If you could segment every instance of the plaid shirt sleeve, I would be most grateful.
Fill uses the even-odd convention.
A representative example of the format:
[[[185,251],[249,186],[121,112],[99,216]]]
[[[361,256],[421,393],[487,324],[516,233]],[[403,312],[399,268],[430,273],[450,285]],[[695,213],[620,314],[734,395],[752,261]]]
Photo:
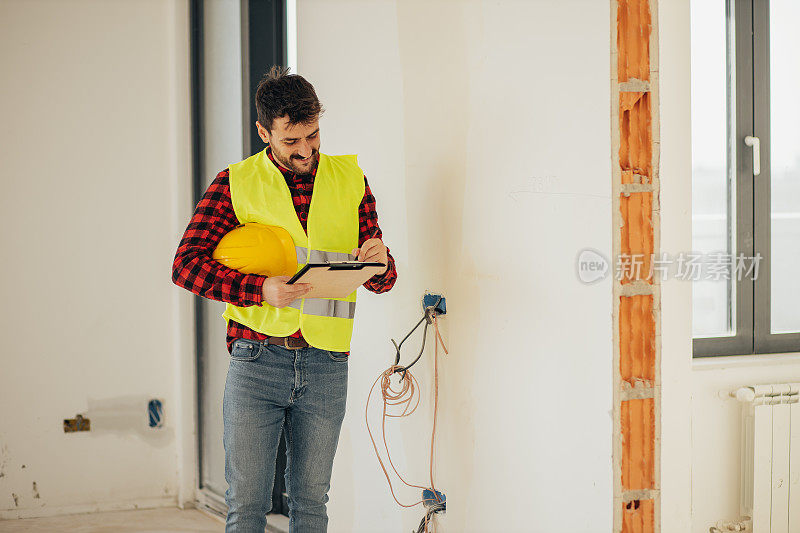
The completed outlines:
[[[175,284],[205,298],[226,302],[243,307],[262,304],[262,286],[266,277],[255,274],[244,274],[225,266],[211,258],[211,254],[224,235],[239,224],[233,208],[230,193],[228,168],[219,173],[197,205],[178,247],[173,264],[172,279]]]
[[[368,239],[370,238],[377,227],[377,233],[374,238],[382,238],[382,233],[378,226],[378,219],[375,198],[371,192],[366,176],[364,176],[365,184],[365,193],[359,208],[359,248]],[[387,246],[388,262],[388,267],[385,273],[381,274],[377,274],[369,279],[362,285],[368,290],[375,293],[381,293],[389,291],[395,284],[397,276],[395,261]]]

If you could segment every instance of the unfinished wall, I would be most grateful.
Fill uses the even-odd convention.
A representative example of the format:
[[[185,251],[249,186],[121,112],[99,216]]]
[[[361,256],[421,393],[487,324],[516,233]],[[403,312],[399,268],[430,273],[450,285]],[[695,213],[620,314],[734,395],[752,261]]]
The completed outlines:
[[[192,426],[191,407],[179,403],[181,386],[191,385],[192,372],[179,369],[180,325],[170,272],[179,218],[188,218],[188,19],[185,3],[162,1],[110,2],[0,1],[0,55],[3,74],[0,86],[2,109],[3,182],[7,189],[2,196],[3,256],[2,366],[0,383],[0,519],[73,512],[170,505],[188,496],[180,473],[194,474],[194,460],[183,453],[185,425]],[[162,398],[167,423],[158,431],[147,426],[147,399]],[[91,432],[65,434],[61,423],[80,413],[91,418]]]
[[[451,354],[439,360],[440,402],[435,481],[448,496],[448,513],[439,523],[442,532],[556,532],[593,533],[612,530],[611,281],[582,285],[574,272],[579,250],[591,246],[611,256],[611,193],[609,91],[610,36],[608,3],[592,1],[342,1],[298,0],[298,68],[314,85],[327,110],[322,121],[322,151],[357,154],[376,195],[386,242],[398,262],[399,280],[387,295],[360,294],[351,360],[348,411],[336,460],[329,507],[331,532],[407,532],[419,524],[420,509],[400,510],[391,497],[364,427],[364,404],[370,383],[392,362],[391,336],[399,340],[419,318],[421,293],[426,289],[444,290],[449,310],[442,329]],[[408,480],[426,480],[431,407],[432,365],[428,356],[413,369],[423,388],[423,409],[389,437]],[[417,501],[418,492],[399,490],[403,502]]]
[[[657,12],[655,0],[617,0],[612,3],[612,33],[616,45],[612,60],[612,149],[614,258],[621,257],[619,276],[613,286],[614,316],[614,396],[615,400],[614,493],[614,532],[643,533],[660,531],[660,364],[660,294],[659,277],[651,272],[651,256],[659,252],[659,176],[654,171],[658,166],[658,141]]]
[[[368,385],[391,361],[390,337],[399,338],[417,321],[422,290],[445,290],[450,311],[443,327],[452,355],[442,359],[436,481],[451,501],[439,531],[605,532],[612,528],[612,467],[612,367],[610,280],[591,286],[579,285],[574,274],[575,254],[586,245],[611,255],[610,126],[618,121],[618,106],[609,117],[610,20],[616,24],[616,5],[590,0],[515,2],[299,1],[300,71],[314,83],[328,110],[323,121],[323,149],[330,153],[358,153],[377,198],[381,223],[400,270],[399,283],[389,295],[361,294],[353,350],[348,413],[335,466],[330,508],[332,531],[408,531],[418,523],[419,511],[400,511],[389,495],[361,419]],[[7,256],[35,259],[7,262],[2,422],[0,433],[2,518],[57,512],[174,504],[194,488],[192,296],[172,289],[167,268],[191,210],[186,107],[188,90],[180,81],[188,66],[186,20],[180,4],[71,2],[68,9],[55,2],[1,2],[0,19],[7,76],[1,81],[8,127],[3,130],[4,171],[15,192],[5,196]],[[659,0],[661,140],[660,176],[661,249],[688,250],[691,245],[690,160],[688,109],[688,2]],[[661,531],[688,532],[691,285],[669,280],[662,291]],[[764,374],[752,374],[756,362],[730,372],[695,374],[695,393],[708,401],[694,406],[695,422],[715,438],[695,438],[695,516],[725,518],[737,506],[729,469],[736,451],[722,445],[738,436],[731,406],[710,396],[754,376],[763,382],[793,373],[800,365],[764,367]],[[70,440],[60,430],[61,419],[122,396],[139,398],[162,396],[177,439],[158,448],[135,432],[118,431]],[[413,481],[426,479],[432,365],[427,357],[415,367],[428,409],[418,419],[389,434],[398,460]],[[44,334],[29,317],[41,312],[40,300],[59,310],[58,322]],[[56,77],[70,106],[39,104],[57,98],[43,88]],[[644,357],[629,360],[628,380],[650,367]],[[87,191],[95,196],[78,210],[71,205]],[[131,199],[147,204],[148,219],[130,206]],[[696,517],[692,531],[707,531],[708,523]],[[39,195],[35,211],[20,198]],[[155,183],[164,195],[141,194]],[[630,305],[631,317],[640,316],[646,307]],[[52,257],[74,258],[53,269]],[[113,89],[128,99],[108,101]],[[49,251],[35,244],[47,234]],[[127,201],[104,205],[105,198],[123,198]],[[96,221],[116,220],[113,229]],[[502,501],[503,513],[490,511]]]

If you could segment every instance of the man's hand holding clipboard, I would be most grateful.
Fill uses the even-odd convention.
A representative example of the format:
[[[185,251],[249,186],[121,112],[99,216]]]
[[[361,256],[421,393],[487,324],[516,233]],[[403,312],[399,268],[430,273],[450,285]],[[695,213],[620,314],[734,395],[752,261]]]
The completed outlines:
[[[388,266],[388,250],[381,240],[373,237],[378,233],[377,227],[373,236],[365,241],[360,248],[354,248],[351,253],[357,258],[352,261],[332,262],[307,264],[293,276],[271,276],[265,280],[262,288],[263,300],[274,307],[284,307],[299,298],[313,297],[332,298],[342,298],[347,296],[374,275],[386,273]]]
[[[292,277],[283,275],[281,276],[271,276],[266,278],[263,283],[262,290],[263,301],[274,307],[281,308],[287,306],[296,299],[305,297],[314,287],[309,283],[286,284]]]
[[[348,296],[369,279],[375,275],[385,273],[388,268],[388,254],[387,249],[380,239],[370,238],[365,241],[360,248],[353,249],[352,254],[356,256],[356,260],[346,261],[328,261],[321,263],[308,263],[304,266],[293,276],[285,282],[285,298],[344,298]],[[311,289],[293,289],[297,285],[310,285]]]

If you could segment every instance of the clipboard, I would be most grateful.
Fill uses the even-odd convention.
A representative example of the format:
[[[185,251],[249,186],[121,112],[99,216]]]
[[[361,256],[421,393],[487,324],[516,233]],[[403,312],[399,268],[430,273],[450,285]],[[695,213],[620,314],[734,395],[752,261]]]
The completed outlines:
[[[296,282],[313,284],[313,289],[309,292],[302,298],[344,298],[348,296],[360,286],[373,276],[384,270],[386,264],[378,262],[350,261],[327,261],[319,263],[307,263],[293,276],[285,283],[292,284]]]

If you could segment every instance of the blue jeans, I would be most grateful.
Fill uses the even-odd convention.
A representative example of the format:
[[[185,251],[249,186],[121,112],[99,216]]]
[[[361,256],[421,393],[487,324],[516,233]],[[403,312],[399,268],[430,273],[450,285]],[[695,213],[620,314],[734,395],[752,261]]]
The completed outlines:
[[[287,456],[285,476],[288,497],[290,533],[326,532],[328,520],[326,509],[333,461],[345,412],[347,390],[348,356],[343,352],[332,352],[312,347],[293,349],[239,338],[234,341],[226,380],[223,403],[225,463],[225,477],[229,486],[225,494],[228,509],[225,532],[263,533],[272,504],[272,494],[277,452],[281,428],[285,429]]]

